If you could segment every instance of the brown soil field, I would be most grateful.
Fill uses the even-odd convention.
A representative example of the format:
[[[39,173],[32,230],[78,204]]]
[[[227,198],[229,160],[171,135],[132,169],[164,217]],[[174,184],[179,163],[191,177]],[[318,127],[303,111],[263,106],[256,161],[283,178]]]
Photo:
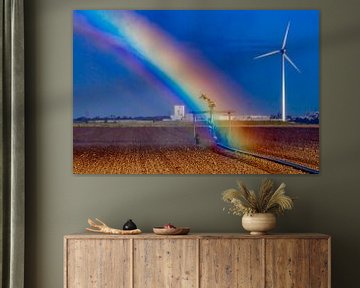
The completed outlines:
[[[123,146],[127,147],[132,146],[172,147],[177,146],[190,146],[194,145],[193,128],[189,126],[190,127],[73,127],[73,142],[75,147],[84,146]],[[203,142],[209,144],[212,142],[207,128],[202,127],[197,129],[197,132],[200,136]]]
[[[73,127],[73,173],[78,174],[270,174],[302,174],[302,172],[286,166],[244,155],[233,156],[213,146],[212,141],[207,128],[201,126],[197,130],[201,145],[195,145],[193,137],[193,127],[79,127]],[[318,127],[249,127],[232,127],[232,136],[239,134],[243,140],[239,146],[248,150],[289,160],[317,169],[319,165],[319,138]]]
[[[243,139],[241,143],[235,143],[236,146],[243,146],[245,150],[251,151],[261,154],[268,155],[283,159],[313,168],[319,170],[320,159],[319,144],[319,126],[307,126],[275,126],[249,127],[251,126],[235,128],[233,135],[242,135],[234,138]]]

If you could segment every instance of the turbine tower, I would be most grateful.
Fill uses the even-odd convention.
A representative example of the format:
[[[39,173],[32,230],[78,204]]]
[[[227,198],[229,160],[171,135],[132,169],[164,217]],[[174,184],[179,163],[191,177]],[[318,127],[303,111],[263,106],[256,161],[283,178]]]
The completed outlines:
[[[280,50],[277,50],[266,53],[258,56],[253,59],[257,59],[277,54],[281,54],[282,63],[281,61],[282,67],[281,73],[282,75],[282,121],[286,122],[286,94],[285,73],[285,60],[289,62],[299,73],[301,73],[299,69],[289,57],[287,53],[286,47],[288,34],[290,26],[290,22],[288,22],[288,23],[283,40],[283,42]]]

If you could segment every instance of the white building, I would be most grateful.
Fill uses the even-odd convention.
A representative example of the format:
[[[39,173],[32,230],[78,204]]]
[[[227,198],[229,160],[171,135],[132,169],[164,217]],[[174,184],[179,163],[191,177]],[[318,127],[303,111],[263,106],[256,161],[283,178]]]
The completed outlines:
[[[183,105],[175,105],[174,108],[174,114],[170,116],[172,120],[183,120],[185,117],[185,106]]]

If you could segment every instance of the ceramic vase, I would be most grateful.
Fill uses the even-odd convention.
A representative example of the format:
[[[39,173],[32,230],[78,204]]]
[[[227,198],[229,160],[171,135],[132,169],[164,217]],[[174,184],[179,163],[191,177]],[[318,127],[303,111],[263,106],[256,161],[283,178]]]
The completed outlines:
[[[242,220],[242,225],[245,230],[249,231],[251,235],[262,235],[275,228],[276,224],[276,218],[274,214],[270,213],[254,213],[256,214],[248,215],[243,215]]]

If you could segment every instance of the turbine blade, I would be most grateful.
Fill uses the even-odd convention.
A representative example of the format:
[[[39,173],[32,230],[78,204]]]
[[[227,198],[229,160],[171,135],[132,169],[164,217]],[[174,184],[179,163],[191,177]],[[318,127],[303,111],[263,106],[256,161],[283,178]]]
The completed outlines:
[[[283,49],[285,48],[287,41],[288,34],[290,26],[290,21],[289,21],[287,26],[283,41],[282,48]]]
[[[272,51],[258,56],[254,57],[254,59],[257,59],[265,57],[276,54],[282,52],[279,50],[274,50],[276,51]]]
[[[300,73],[301,73],[300,69],[294,64],[292,60],[288,57],[286,53],[285,52],[284,56],[287,61]]]

